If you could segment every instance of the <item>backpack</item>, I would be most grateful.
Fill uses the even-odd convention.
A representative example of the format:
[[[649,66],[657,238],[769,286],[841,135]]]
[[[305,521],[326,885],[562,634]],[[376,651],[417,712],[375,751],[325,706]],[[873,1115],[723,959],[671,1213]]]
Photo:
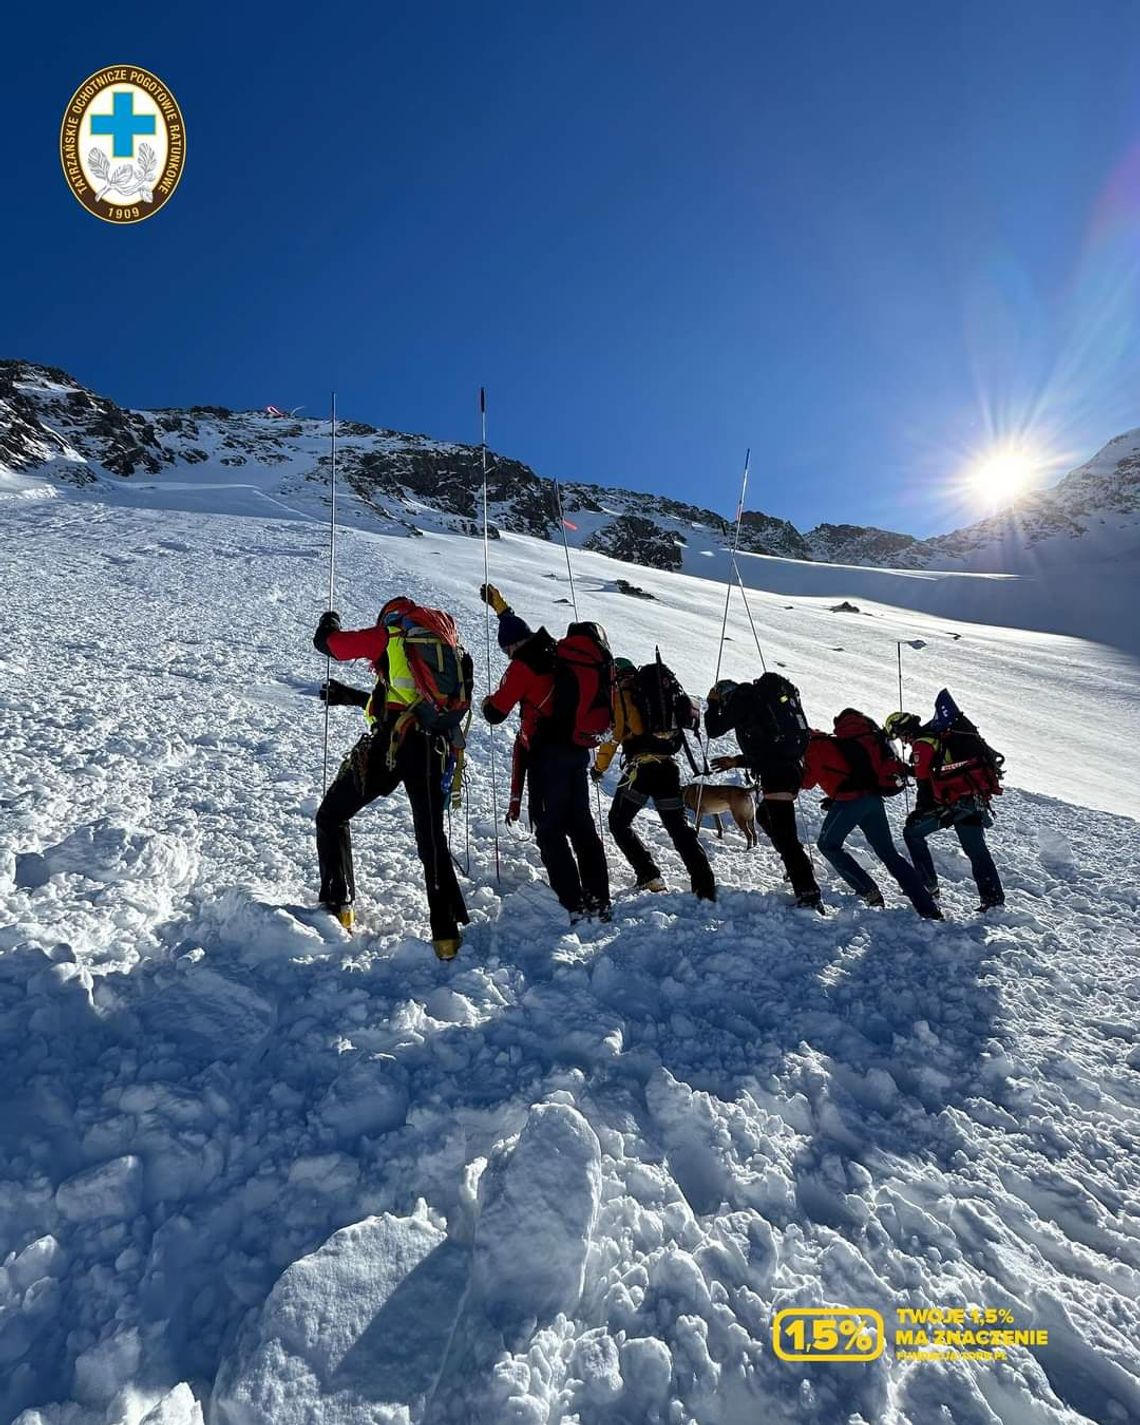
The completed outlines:
[[[885,732],[869,717],[853,709],[845,709],[835,720],[835,734],[832,740],[839,750],[850,771],[840,790],[844,793],[876,794],[886,798],[900,793],[904,787],[903,765],[896,756]]]
[[[700,715],[699,708],[685,692],[677,677],[663,662],[658,651],[655,661],[635,670],[627,684],[644,729],[642,733],[627,740],[623,750],[628,756],[650,752],[672,756],[682,748],[685,732],[699,728]]]
[[[555,646],[554,683],[549,724],[554,736],[580,747],[592,747],[605,741],[613,728],[614,666],[605,632],[598,623],[570,623],[566,634]]]
[[[425,731],[445,733],[457,746],[462,745],[461,726],[470,711],[473,692],[473,662],[460,642],[454,619],[445,612],[417,605],[407,597],[391,599],[381,610],[378,621],[389,632],[389,639],[400,639],[414,687],[409,690],[408,711]]]
[[[990,747],[971,720],[963,714],[947,689],[942,689],[936,697],[934,718],[928,726],[930,731],[937,734],[937,752],[932,770],[931,783],[936,802],[950,805],[966,796],[975,796],[985,801],[1003,792],[1001,781],[1005,757]]]
[[[788,679],[777,673],[766,672],[750,685],[754,695],[750,700],[752,729],[765,745],[765,756],[773,755],[795,761],[803,760],[809,737],[809,727],[798,690]]]

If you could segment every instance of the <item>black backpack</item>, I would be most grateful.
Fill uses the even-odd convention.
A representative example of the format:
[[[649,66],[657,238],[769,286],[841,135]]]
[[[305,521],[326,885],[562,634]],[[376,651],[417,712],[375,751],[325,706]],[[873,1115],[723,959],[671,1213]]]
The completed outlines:
[[[699,709],[683,688],[675,674],[663,663],[658,649],[655,661],[637,669],[627,681],[626,686],[643,724],[644,732],[626,741],[623,750],[628,756],[651,752],[672,756],[682,748],[685,731],[695,731],[699,725],[700,716]]]
[[[749,731],[764,744],[765,755],[797,761],[802,759],[806,750],[810,731],[798,689],[788,679],[777,673],[765,672],[751,687]]]

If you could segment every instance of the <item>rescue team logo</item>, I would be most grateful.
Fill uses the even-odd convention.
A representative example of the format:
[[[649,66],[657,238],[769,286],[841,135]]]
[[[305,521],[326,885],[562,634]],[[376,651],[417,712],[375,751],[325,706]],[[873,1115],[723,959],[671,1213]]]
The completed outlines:
[[[153,215],[169,200],[179,182],[185,162],[185,125],[178,104],[165,84],[148,70],[122,65],[99,70],[80,85],[67,106],[60,131],[60,152],[65,176],[75,197],[89,211],[105,221],[121,224],[135,223]]]

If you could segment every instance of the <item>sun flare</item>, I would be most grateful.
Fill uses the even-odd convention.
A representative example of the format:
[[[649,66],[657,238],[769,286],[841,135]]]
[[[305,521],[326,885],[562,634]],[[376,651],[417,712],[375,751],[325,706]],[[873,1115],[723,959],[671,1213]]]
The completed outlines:
[[[1038,462],[1031,454],[1021,449],[1010,448],[991,452],[979,460],[971,475],[971,483],[977,492],[991,503],[998,504],[1012,500],[1027,489],[1036,479]]]

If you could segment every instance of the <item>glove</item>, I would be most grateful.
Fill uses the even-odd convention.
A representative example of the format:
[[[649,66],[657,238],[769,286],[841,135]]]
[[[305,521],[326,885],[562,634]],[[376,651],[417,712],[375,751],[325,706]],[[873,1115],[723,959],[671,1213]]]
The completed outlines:
[[[328,654],[327,639],[330,633],[341,631],[340,615],[334,611],[327,611],[321,615],[313,640],[314,645],[320,653]]]
[[[320,699],[330,706],[367,706],[368,694],[351,686],[334,679],[330,679],[321,685],[319,692]]]
[[[826,797],[820,801],[820,809],[826,813],[834,806],[834,799]]]
[[[486,583],[480,586],[479,593],[482,600],[490,606],[497,616],[509,611],[509,606],[497,588],[492,583]]]
[[[590,779],[596,784],[601,782],[604,776],[604,772],[596,766],[591,766],[589,770]]]
[[[712,769],[719,772],[723,772],[735,769],[741,765],[740,760],[734,756],[720,756],[713,759],[710,765]]]

